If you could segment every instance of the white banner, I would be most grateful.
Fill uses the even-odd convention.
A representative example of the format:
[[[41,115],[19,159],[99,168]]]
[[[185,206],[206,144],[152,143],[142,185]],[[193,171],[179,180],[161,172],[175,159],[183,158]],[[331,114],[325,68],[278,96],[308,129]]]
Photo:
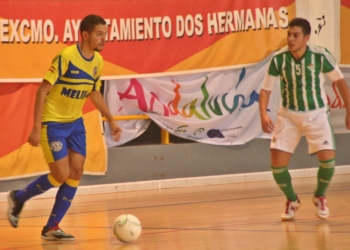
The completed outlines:
[[[170,77],[146,78],[106,81],[105,97],[107,104],[114,115],[125,115],[146,114],[159,126],[175,136],[204,143],[222,145],[236,145],[243,144],[255,138],[271,138],[271,136],[263,133],[261,129],[258,100],[262,82],[270,59],[269,58],[253,66],[245,68],[197,74],[192,74]],[[345,111],[341,97],[331,82],[327,79],[325,86],[331,110],[331,121],[335,133],[344,133],[348,132],[345,127]],[[141,135],[148,127],[150,121],[144,120],[119,121],[119,123],[124,129],[120,143],[113,142],[109,135],[108,125],[106,127],[106,139],[108,147],[121,145]],[[271,95],[268,109],[271,117],[275,122],[280,101],[280,89],[276,86]],[[350,73],[344,72],[345,78],[350,83]]]
[[[261,130],[258,99],[262,81],[266,72],[269,58],[255,65],[245,68],[214,72],[167,77],[131,79],[125,80],[115,80],[106,82],[106,101],[114,115],[139,114],[146,114],[163,129],[176,136],[205,143],[223,145],[234,145],[243,144],[255,138],[269,138],[270,136],[264,134]],[[107,145],[112,146],[120,145],[132,139],[132,135],[139,135],[144,129],[144,121],[130,121],[119,124],[123,125],[124,133],[120,142],[116,143],[109,138],[109,130],[106,131]],[[273,119],[275,119],[278,106],[279,91],[277,88],[272,95],[270,109]]]
[[[106,81],[104,92],[104,97],[109,109],[114,116],[119,115],[123,116],[128,115],[133,115],[141,113],[136,101],[136,105],[128,104],[127,105],[119,99],[118,95],[118,91],[120,91],[120,87],[130,84],[130,79],[125,80],[120,80]],[[105,123],[105,136],[107,147],[109,147],[121,145],[141,135],[148,127],[151,121],[152,120],[123,120],[117,122],[123,129],[119,143],[112,140],[114,139],[110,135],[110,131],[109,126]]]
[[[332,54],[335,58],[338,63],[340,62],[340,13],[340,0],[296,0],[296,16],[299,17],[306,18],[310,22],[311,28],[310,44],[321,46],[327,48]]]

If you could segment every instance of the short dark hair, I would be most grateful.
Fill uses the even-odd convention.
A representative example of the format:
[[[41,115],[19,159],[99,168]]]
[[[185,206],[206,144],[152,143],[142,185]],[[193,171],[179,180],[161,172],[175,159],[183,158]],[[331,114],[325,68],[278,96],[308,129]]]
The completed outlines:
[[[93,14],[89,14],[91,15],[88,15],[81,21],[80,26],[80,33],[82,34],[83,31],[87,31],[89,33],[93,31],[95,27],[95,26],[100,24],[105,25],[106,23],[106,21],[100,16]]]
[[[304,35],[309,35],[311,32],[311,26],[309,22],[305,19],[303,18],[294,18],[289,22],[288,27],[295,27],[293,26],[301,27]]]

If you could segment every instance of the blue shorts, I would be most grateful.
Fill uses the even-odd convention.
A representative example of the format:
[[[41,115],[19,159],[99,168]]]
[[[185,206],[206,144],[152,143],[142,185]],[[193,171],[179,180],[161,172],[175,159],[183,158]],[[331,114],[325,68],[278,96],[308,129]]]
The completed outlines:
[[[86,157],[86,133],[82,117],[71,123],[47,122],[42,123],[41,136],[40,143],[43,149],[46,160],[49,163],[60,160],[68,155],[68,148]]]

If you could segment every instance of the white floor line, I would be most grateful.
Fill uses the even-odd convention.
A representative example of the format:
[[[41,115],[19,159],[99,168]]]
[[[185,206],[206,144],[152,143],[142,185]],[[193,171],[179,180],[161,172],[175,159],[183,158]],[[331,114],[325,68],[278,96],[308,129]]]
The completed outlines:
[[[82,195],[97,194],[119,192],[154,189],[169,188],[184,187],[208,185],[225,184],[232,183],[256,181],[271,180],[273,179],[273,177],[270,170],[265,172],[250,173],[226,175],[207,176],[203,177],[181,178],[161,180],[144,181],[136,182],[117,183],[85,186],[80,186],[77,191],[77,195]],[[310,168],[306,169],[289,170],[292,178],[315,177],[317,173],[318,168]],[[55,197],[58,188],[52,188],[43,194],[35,197],[34,199]],[[345,166],[336,166],[334,175],[343,174],[350,174],[350,165]],[[0,202],[5,202],[7,198],[7,192],[0,192]]]

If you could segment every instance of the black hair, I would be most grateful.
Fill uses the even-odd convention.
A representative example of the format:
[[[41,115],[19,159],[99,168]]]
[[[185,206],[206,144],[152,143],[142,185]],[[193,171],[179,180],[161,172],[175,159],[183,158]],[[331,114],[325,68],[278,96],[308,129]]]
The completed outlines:
[[[304,35],[310,35],[311,31],[311,26],[309,22],[306,19],[302,18],[294,18],[289,22],[288,27],[295,27],[293,26],[301,27]]]
[[[105,25],[106,25],[106,21],[100,16],[94,14],[90,14],[83,19],[80,24],[80,33],[82,34],[83,31],[87,31],[88,33],[92,32],[95,28],[95,26],[100,24]]]

